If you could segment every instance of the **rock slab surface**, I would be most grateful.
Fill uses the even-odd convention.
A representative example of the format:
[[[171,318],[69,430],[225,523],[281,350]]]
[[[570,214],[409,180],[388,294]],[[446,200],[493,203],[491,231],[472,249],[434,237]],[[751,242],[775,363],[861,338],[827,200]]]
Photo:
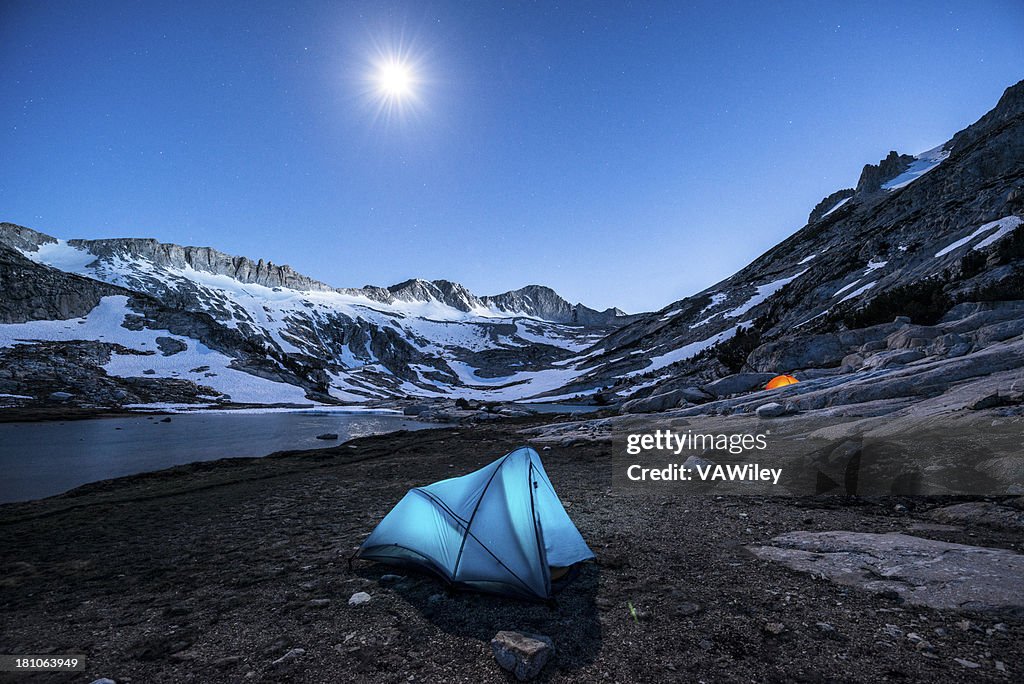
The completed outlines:
[[[989,611],[1024,615],[1024,555],[1001,549],[981,547],[937,541],[898,533],[875,534],[844,531],[822,532],[795,531],[775,537],[768,545],[748,547],[757,557],[781,563],[795,570],[821,576],[835,582],[878,593],[894,592],[907,602],[939,609]]]

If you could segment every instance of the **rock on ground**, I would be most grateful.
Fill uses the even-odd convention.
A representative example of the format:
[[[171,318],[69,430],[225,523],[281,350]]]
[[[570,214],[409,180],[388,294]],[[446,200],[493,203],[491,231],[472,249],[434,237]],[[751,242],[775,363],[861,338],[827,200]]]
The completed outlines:
[[[779,417],[787,414],[787,408],[785,405],[775,402],[770,402],[759,406],[756,410],[756,415],[760,418],[764,418]]]
[[[532,679],[538,675],[554,651],[554,646],[552,640],[545,636],[528,634],[512,631],[501,631],[491,640],[491,646],[496,660],[502,668],[511,672],[521,681]]]
[[[348,601],[348,605],[352,606],[356,606],[361,605],[367,603],[371,600],[371,596],[365,592],[356,592],[350,597]]]
[[[1007,612],[1024,615],[1024,556],[1007,550],[957,544],[894,533],[879,534],[842,531],[826,532],[796,531],[777,536],[765,546],[747,547],[759,558],[776,561],[796,570],[822,576],[835,582],[879,593],[895,592],[907,602],[939,609]]]

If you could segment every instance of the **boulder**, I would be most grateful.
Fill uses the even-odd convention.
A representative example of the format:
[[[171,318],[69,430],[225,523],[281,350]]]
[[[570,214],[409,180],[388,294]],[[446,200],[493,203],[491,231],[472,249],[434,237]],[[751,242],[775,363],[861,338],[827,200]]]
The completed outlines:
[[[413,404],[403,408],[403,415],[412,416],[418,416],[431,408],[429,404],[419,403],[421,404]]]
[[[787,407],[784,405],[777,402],[770,402],[757,407],[755,413],[760,418],[771,418],[783,416],[787,414]]]
[[[70,393],[61,391],[57,391],[49,394],[49,399],[55,401],[66,401],[72,398],[74,395]]]
[[[621,412],[626,413],[648,413],[665,411],[670,409],[675,408],[686,401],[684,390],[674,390],[666,392],[648,397],[633,399],[624,403],[621,408]]]
[[[881,369],[904,365],[925,358],[925,353],[919,348],[909,348],[880,352],[870,357],[862,364],[861,368],[865,370],[872,369]]]
[[[841,372],[846,373],[854,372],[863,366],[865,359],[863,355],[859,353],[852,353],[854,354],[849,354],[843,358],[840,366]]]
[[[537,676],[554,652],[554,644],[549,637],[512,631],[500,631],[491,641],[491,646],[495,659],[502,668],[513,673],[519,681],[527,681]]]
[[[777,374],[771,373],[738,373],[715,380],[702,388],[705,392],[715,397],[725,397],[731,395],[764,389],[765,385]]]
[[[971,346],[969,342],[957,333],[946,333],[934,339],[929,350],[930,354],[935,356],[950,357],[961,356],[969,351]]]
[[[825,532],[794,531],[775,537],[768,545],[747,547],[758,558],[781,563],[792,569],[875,593],[896,594],[908,603],[943,610],[988,611],[1024,615],[1024,555],[1007,550],[950,543],[896,533],[879,534],[843,531]]]
[[[687,387],[681,390],[683,397],[687,402],[694,403],[705,403],[715,398],[710,394],[697,387]]]
[[[932,340],[942,335],[944,330],[937,326],[930,326],[908,325],[888,336],[885,341],[888,349],[910,349],[928,346]]]

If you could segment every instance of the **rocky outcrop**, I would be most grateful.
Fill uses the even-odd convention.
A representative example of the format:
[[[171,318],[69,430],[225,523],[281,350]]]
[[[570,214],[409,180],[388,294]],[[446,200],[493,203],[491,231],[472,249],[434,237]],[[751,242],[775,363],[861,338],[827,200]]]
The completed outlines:
[[[836,191],[827,196],[816,205],[809,215],[807,223],[812,224],[816,222],[837,207],[839,203],[853,196],[856,191],[852,188],[847,188]]]
[[[855,191],[857,195],[867,194],[879,191],[882,185],[907,170],[915,159],[912,155],[900,154],[895,151],[890,151],[888,155],[876,165],[870,164],[865,165],[858,181]]]
[[[16,251],[0,243],[0,292],[4,293],[0,299],[0,323],[18,323],[36,320],[64,320],[82,316],[93,309],[103,296],[126,293],[120,288],[33,263]]]
[[[1024,510],[1017,509],[990,502],[966,502],[936,509],[930,512],[930,517],[945,523],[961,523],[983,525],[1013,531],[1024,531]],[[1005,460],[1009,462],[1015,461],[1018,478],[1021,470],[1019,457],[1011,457]],[[1019,483],[1024,480],[1018,479]]]
[[[675,390],[647,397],[633,399],[624,403],[621,408],[622,413],[648,413],[665,411],[683,405],[687,404],[687,394],[685,390]]]
[[[756,557],[784,564],[790,568],[875,593],[897,595],[908,603],[946,610],[984,611],[1024,615],[1024,556],[1012,551],[943,542],[902,534],[877,534],[842,531],[830,532],[795,531],[775,537],[767,545],[748,547]]]
[[[738,373],[721,378],[704,386],[703,390],[715,397],[719,398],[741,393],[764,389],[766,385],[776,374],[769,372],[757,372],[753,373]]]

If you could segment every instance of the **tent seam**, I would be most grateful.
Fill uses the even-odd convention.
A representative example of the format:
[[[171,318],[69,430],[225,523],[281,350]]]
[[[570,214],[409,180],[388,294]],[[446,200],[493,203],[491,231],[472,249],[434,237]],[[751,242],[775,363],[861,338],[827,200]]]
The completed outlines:
[[[464,550],[466,541],[466,537],[470,534],[471,526],[476,514],[491,483],[504,464],[508,459],[517,449],[505,455],[495,469],[482,490],[471,515],[467,523],[465,533],[463,536],[459,551],[453,571],[453,578],[457,576]],[[493,556],[495,555],[488,549],[488,551]]]

